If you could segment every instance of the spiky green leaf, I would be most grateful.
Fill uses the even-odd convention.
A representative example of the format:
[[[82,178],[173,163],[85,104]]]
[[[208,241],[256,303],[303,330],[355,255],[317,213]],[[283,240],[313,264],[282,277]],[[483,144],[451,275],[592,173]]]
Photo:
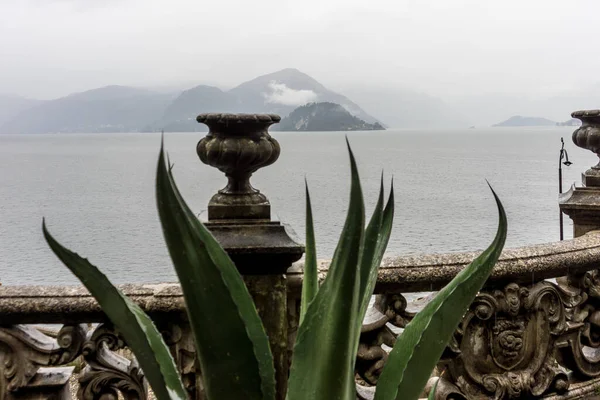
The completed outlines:
[[[272,355],[266,334],[251,297],[237,269],[227,254],[203,224],[196,218],[179,193],[170,170],[166,164],[162,147],[157,165],[156,186],[157,205],[166,243],[181,284],[191,325],[195,338],[205,390],[209,399],[239,399],[270,400],[275,398],[275,375]]]
[[[299,320],[301,324],[303,320],[309,305],[316,295],[318,290],[318,277],[317,264],[316,247],[313,222],[312,209],[310,198],[310,195],[307,182],[305,182],[306,194],[306,244],[305,259],[302,288],[300,317]]]
[[[360,313],[362,319],[365,314],[376,283],[378,271],[390,238],[393,223],[394,209],[394,198],[393,181],[391,187],[389,197],[384,210],[383,205],[383,175],[382,177],[379,197],[371,220],[366,228],[360,262],[360,270],[361,278],[359,299],[360,297]]]
[[[496,236],[491,245],[445,287],[437,295],[408,325],[396,342],[378,382],[374,400],[406,400],[417,399],[452,335],[470,304],[487,279],[500,255],[506,239],[507,223],[504,209],[496,193],[492,190],[499,212],[499,224]]]
[[[430,391],[430,392],[428,396],[428,400],[435,400],[436,393],[438,384],[439,383],[439,379],[437,379],[434,384]]]
[[[355,159],[348,143],[351,167],[351,179],[350,202],[346,221],[326,278],[309,306],[302,324],[300,325],[294,351],[289,381],[288,400],[310,400],[317,399],[340,400],[354,400],[356,396],[354,385],[354,354],[356,343],[352,334],[358,322],[359,316],[359,304],[358,299],[360,280],[358,265],[364,225],[364,204]]]
[[[157,398],[161,400],[187,400],[188,396],[179,376],[177,369],[166,344],[150,318],[134,303],[111,283],[108,278],[86,259],[67,249],[57,242],[48,231],[44,221],[42,227],[44,236],[49,246],[59,259],[72,271],[98,302],[102,309],[121,334],[136,357]]]
[[[355,358],[358,351],[358,344],[363,320],[367,310],[376,282],[379,268],[389,241],[393,224],[394,206],[393,184],[392,182],[389,198],[384,210],[383,205],[383,177],[382,175],[379,197],[372,217],[366,229],[361,247],[361,252],[359,265],[360,271],[359,310],[358,322],[353,333],[355,337],[356,346],[355,349]]]

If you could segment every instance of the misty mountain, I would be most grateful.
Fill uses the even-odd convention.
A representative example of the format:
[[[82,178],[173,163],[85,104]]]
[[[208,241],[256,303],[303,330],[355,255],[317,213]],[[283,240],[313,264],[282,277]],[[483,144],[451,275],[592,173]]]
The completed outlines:
[[[42,103],[44,101],[31,99],[13,95],[0,95],[0,126],[17,115],[18,114],[23,111],[31,108]]]
[[[384,88],[360,86],[343,88],[345,93],[364,107],[377,118],[391,128],[462,128],[470,126],[468,118],[463,115],[456,109],[450,106],[440,99],[435,97],[405,89],[392,87]]]
[[[0,133],[36,133],[59,132],[127,132],[138,131],[150,121],[162,114],[172,98],[172,95],[154,92],[142,89],[120,86],[109,86],[74,94],[54,100],[47,101],[19,113],[0,126]]]
[[[209,85],[199,85],[183,91],[177,95],[145,89],[120,86],[109,86],[27,106],[27,101],[0,124],[0,133],[90,132],[175,131],[206,131],[206,126],[196,123],[195,118],[198,114],[208,112],[244,112],[275,113],[285,117],[298,107],[308,103],[325,102],[339,104],[351,114],[370,124],[381,121],[382,125],[404,128],[442,128],[467,127],[472,122],[438,98],[403,89],[358,87],[343,89],[346,96],[329,89],[313,78],[295,69],[288,68],[247,81],[229,90],[225,90]],[[494,122],[512,115],[524,113],[513,113]]]
[[[546,119],[547,118],[533,117],[513,116],[508,119],[499,123],[493,125],[493,127],[507,127],[538,126],[556,126],[557,124],[556,122]]]
[[[153,130],[163,129],[173,131],[194,131],[207,130],[204,126],[196,123],[195,118],[199,113],[213,112],[275,113],[285,117],[299,106],[314,102],[330,102],[339,104],[352,114],[370,123],[378,122],[377,120],[348,98],[330,90],[311,77],[295,69],[288,68],[247,81],[227,91],[211,86],[201,85],[181,93],[167,108],[162,119],[153,124]]]
[[[286,117],[281,120],[280,124],[275,126],[273,130],[290,131],[345,131],[368,130],[385,130],[383,126],[376,122],[372,124],[364,121],[348,112],[347,109],[338,104],[327,102],[322,102],[318,103],[309,103],[294,110]]]
[[[376,122],[375,118],[367,113],[358,105],[345,96],[330,90],[308,75],[296,69],[288,68],[273,73],[257,77],[230,90],[242,103],[252,107],[248,112],[270,112],[279,114],[283,117],[286,116],[299,106],[313,102],[329,102],[339,104],[352,114],[370,123]]]

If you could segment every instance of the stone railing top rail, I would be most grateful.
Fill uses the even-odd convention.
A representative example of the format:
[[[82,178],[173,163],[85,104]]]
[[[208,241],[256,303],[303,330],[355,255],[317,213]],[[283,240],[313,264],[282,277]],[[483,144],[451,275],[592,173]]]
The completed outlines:
[[[488,281],[493,284],[510,282],[525,283],[563,276],[568,272],[572,273],[583,272],[600,267],[600,231],[594,231],[574,239],[504,250]],[[384,259],[379,271],[375,293],[432,291],[440,289],[477,256],[482,252],[469,252],[390,257]],[[288,274],[290,288],[296,288],[301,286],[303,262],[297,262]],[[329,260],[320,261],[319,269],[323,278],[329,265]]]
[[[511,282],[524,283],[562,276],[568,273],[582,272],[600,267],[600,231],[594,231],[575,239],[504,250],[488,282],[498,284]],[[3,324],[26,323],[60,323],[98,321],[103,320],[103,314],[92,296],[82,286],[0,286],[0,312]],[[439,290],[481,252],[464,252],[459,253],[433,254],[385,258],[379,271],[376,293],[403,293]],[[174,283],[156,284],[129,284],[120,286],[123,291],[149,313],[161,314],[182,312],[184,304],[179,285]],[[298,293],[301,285],[303,264],[300,260],[288,272],[288,286],[293,293]],[[323,277],[328,267],[329,261],[321,261],[319,268]]]

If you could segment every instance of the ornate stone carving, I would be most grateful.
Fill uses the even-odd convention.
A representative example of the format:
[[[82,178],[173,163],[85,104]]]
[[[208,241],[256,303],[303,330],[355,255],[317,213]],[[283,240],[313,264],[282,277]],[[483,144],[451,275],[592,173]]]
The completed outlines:
[[[398,294],[392,295],[378,295],[373,306],[367,312],[362,328],[357,356],[356,371],[357,382],[361,385],[368,386],[374,386],[378,379],[387,360],[388,354],[386,350],[382,345],[390,349],[394,345],[396,338],[396,333],[392,331],[388,323],[402,329],[409,321],[412,315],[406,312],[407,301],[402,295]]]
[[[60,330],[56,339],[44,334],[32,326],[28,325],[15,325],[7,327],[0,327],[0,385],[3,393],[16,393],[24,390],[28,390],[35,380],[35,386],[58,386],[57,391],[61,392],[64,379],[51,379],[49,370],[40,371],[43,367],[47,367],[65,364],[74,360],[80,353],[85,335],[85,329],[83,325],[65,326]],[[73,368],[56,370],[57,375],[69,377]]]
[[[80,386],[78,394],[79,399],[90,400],[103,399],[117,400],[119,391],[126,400],[145,400],[147,396],[147,386],[142,372],[133,356],[129,359],[115,352],[124,348],[125,344],[110,324],[100,324],[94,331],[90,331],[83,347],[83,355],[87,364],[80,376]]]
[[[537,282],[527,289],[511,282],[504,289],[480,293],[465,316],[458,331],[460,353],[447,364],[451,378],[468,398],[494,398],[498,399],[540,396],[550,390],[565,391],[569,385],[566,373],[557,363],[555,357],[556,338],[567,330],[566,307],[571,304],[569,297],[555,285],[549,282]]]
[[[559,342],[560,354],[560,361],[582,379],[600,377],[600,270],[591,270],[579,277],[570,276],[560,283],[567,289],[572,291],[579,289],[578,293],[580,300],[577,305],[570,310],[569,329]]]

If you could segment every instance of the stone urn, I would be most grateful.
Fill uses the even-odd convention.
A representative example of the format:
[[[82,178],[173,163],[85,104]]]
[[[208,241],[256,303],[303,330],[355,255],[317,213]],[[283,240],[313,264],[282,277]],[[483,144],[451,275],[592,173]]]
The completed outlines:
[[[278,142],[269,135],[268,130],[269,126],[280,121],[280,116],[272,114],[222,114],[210,113],[198,115],[197,121],[210,127],[208,135],[200,140],[197,146],[197,153],[203,163],[214,167],[225,173],[228,180],[227,186],[214,195],[208,204],[208,220],[255,219],[270,219],[270,206],[268,198],[250,185],[250,176],[260,168],[273,164],[278,158],[280,154],[280,147]]]
[[[573,132],[572,139],[575,145],[593,152],[600,158],[600,114],[600,110],[583,110],[573,112],[571,116],[582,121],[582,125]],[[600,186],[600,160],[599,158],[599,162],[584,173],[584,185],[589,187],[596,186]]]
[[[289,236],[281,222],[271,220],[270,203],[266,196],[250,184],[250,178],[254,172],[275,162],[281,153],[279,143],[267,133],[269,126],[280,121],[280,116],[272,114],[220,114],[212,113],[198,115],[197,121],[209,126],[209,133],[197,143],[197,152],[202,162],[218,169],[227,176],[227,185],[213,196],[209,202],[207,227],[228,253],[241,273],[254,275],[267,274],[282,274],[303,255],[304,248]]]

